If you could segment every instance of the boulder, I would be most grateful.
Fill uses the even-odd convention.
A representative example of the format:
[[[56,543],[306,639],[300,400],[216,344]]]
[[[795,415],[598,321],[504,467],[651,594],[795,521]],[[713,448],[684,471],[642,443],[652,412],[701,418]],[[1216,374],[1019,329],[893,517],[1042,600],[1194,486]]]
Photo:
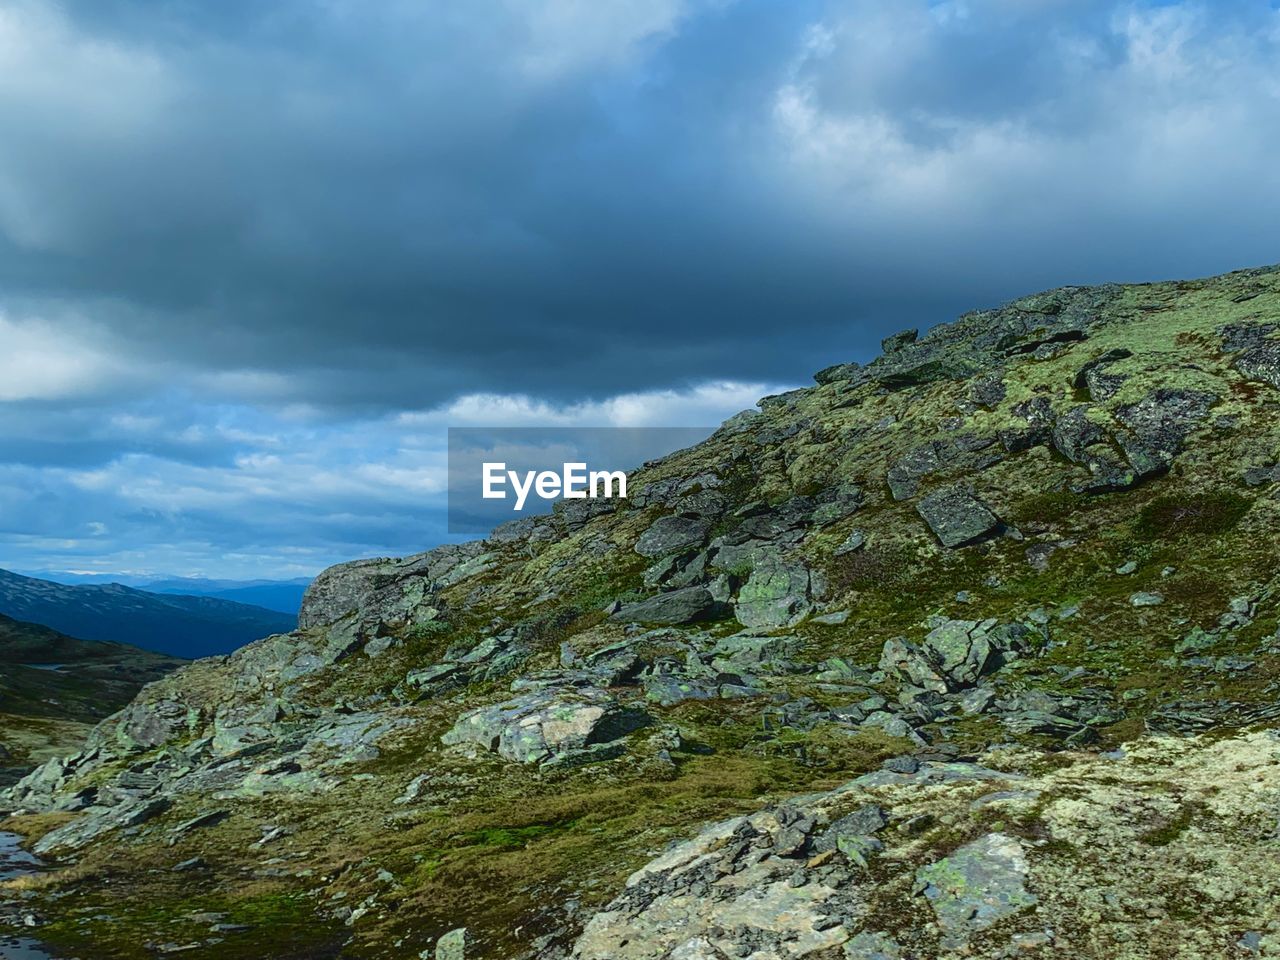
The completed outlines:
[[[830,366],[821,370],[814,374],[815,382],[822,385],[843,381],[852,381],[860,379],[865,376],[860,364],[856,362],[849,362]]]
[[[915,890],[928,900],[945,935],[944,946],[957,946],[969,940],[972,935],[988,928],[1000,921],[1035,905],[1038,899],[1025,886],[1029,868],[1022,843],[1017,837],[994,832],[961,847],[949,856],[917,870]]]
[[[725,605],[715,599],[711,591],[702,586],[690,586],[684,588],[662,593],[638,602],[625,604],[611,615],[611,619],[627,622],[676,625],[692,623],[715,618],[726,611]]]
[[[917,647],[902,638],[892,638],[884,644],[879,669],[916,687],[940,693],[956,692],[974,686],[981,677],[996,670],[1010,653],[1016,653],[1023,647],[1032,630],[1020,624],[1000,624],[995,618],[981,621],[949,620],[934,628]]]
[[[1109,365],[1132,356],[1132,351],[1124,348],[1116,348],[1104,353],[1085,364],[1077,373],[1073,381],[1073,387],[1087,391],[1091,400],[1097,402],[1108,398],[1116,393],[1125,380],[1124,376],[1109,373],[1105,370]]]
[[[916,510],[945,547],[952,548],[967,545],[999,531],[1003,525],[999,518],[968,488],[962,485],[954,485],[936,491],[922,499],[917,505]]]
[[[463,715],[440,740],[446,745],[472,745],[518,763],[545,763],[562,760],[587,752],[594,746],[612,743],[648,723],[648,716],[641,711],[625,708],[603,691],[590,688],[535,690],[502,704],[473,710]]]
[[[1187,437],[1206,417],[1218,398],[1215,394],[1204,391],[1185,389],[1158,389],[1150,393],[1137,403],[1122,407],[1116,411],[1116,418],[1130,430],[1143,447],[1162,456],[1167,462],[1180,451]]]
[[[847,483],[839,486],[822,502],[813,510],[812,523],[817,526],[826,526],[837,522],[851,515],[861,507],[865,496],[863,490],[855,484]]]
[[[704,542],[711,526],[709,521],[704,518],[680,516],[664,516],[657,520],[641,535],[634,548],[636,553],[646,557],[658,557],[682,552],[698,547]]]
[[[1235,363],[1235,367],[1246,379],[1264,383],[1280,390],[1280,340],[1263,340],[1241,353]]]
[[[1073,407],[1055,419],[1052,434],[1052,439],[1055,448],[1066,457],[1074,462],[1083,463],[1088,459],[1088,448],[1107,440],[1106,432],[1089,418],[1089,413],[1093,408],[1086,404]]]
[[[1005,399],[1007,392],[1006,386],[1001,378],[997,376],[977,377],[970,385],[969,396],[973,403],[988,409],[994,409]]]
[[[771,629],[796,624],[811,611],[811,577],[809,569],[798,561],[787,559],[776,553],[767,552],[759,556],[748,579],[739,592],[734,612],[738,621],[747,627]]]
[[[881,340],[882,351],[886,355],[894,354],[915,343],[918,338],[918,329],[911,328],[901,331]]]
[[[332,624],[355,612],[364,620],[399,621],[414,619],[420,607],[429,606],[431,590],[483,569],[486,555],[484,541],[460,544],[447,544],[427,552],[401,559],[382,558],[353,561],[325,569],[307,588],[299,614],[299,629],[308,629]]]
[[[889,467],[886,478],[892,495],[895,500],[903,500],[915,495],[918,489],[920,479],[943,468],[946,445],[938,442],[930,442],[913,449]]]

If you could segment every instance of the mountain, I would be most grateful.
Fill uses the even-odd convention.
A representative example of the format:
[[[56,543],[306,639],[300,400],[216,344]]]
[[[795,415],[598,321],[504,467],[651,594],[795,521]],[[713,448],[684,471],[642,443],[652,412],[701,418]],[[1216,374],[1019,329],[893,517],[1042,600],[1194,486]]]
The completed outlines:
[[[6,781],[8,771],[30,767],[56,753],[65,753],[79,745],[90,730],[87,725],[97,722],[128,703],[145,684],[160,678],[186,661],[124,645],[86,641],[67,636],[42,625],[22,622],[0,615],[0,783]]]
[[[265,580],[242,580],[102,574],[69,573],[61,571],[14,571],[26,576],[68,585],[106,585],[121,584],[152,593],[192,596],[208,596],[264,608],[296,617],[305,590],[311,578],[297,578],[283,581]]]
[[[305,591],[311,580],[307,578],[284,581],[246,581],[175,578],[145,583],[145,590],[155,593],[206,596],[264,608],[296,617],[301,605]]]
[[[53,953],[109,959],[141,956],[139,943],[194,958],[329,957],[524,960],[985,958],[1201,958],[1276,954],[1280,868],[1274,845],[1280,776],[1280,267],[1196,281],[1058,289],[888,339],[875,362],[827,367],[812,387],[765,399],[705,441],[631,473],[626,502],[579,500],[496,529],[487,539],[398,559],[359,560],[327,570],[308,589],[297,630],[172,672],[96,728],[79,754],[47,763],[0,797],[10,829],[64,867],[10,894]]]
[[[89,640],[132,644],[174,656],[194,658],[227,653],[253,640],[294,629],[297,619],[287,614],[217,598],[156,594],[117,584],[95,585],[68,585],[22,576],[0,569],[0,613],[21,620],[46,624],[57,630]]]

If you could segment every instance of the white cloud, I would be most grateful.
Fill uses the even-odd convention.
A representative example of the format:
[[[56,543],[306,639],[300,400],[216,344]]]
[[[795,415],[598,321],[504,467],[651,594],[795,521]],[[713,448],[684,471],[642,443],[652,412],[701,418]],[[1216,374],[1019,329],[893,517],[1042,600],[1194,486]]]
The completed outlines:
[[[402,424],[440,428],[450,426],[609,426],[619,427],[715,426],[738,411],[751,407],[763,396],[791,388],[775,384],[714,381],[679,390],[662,390],[628,393],[597,401],[556,404],[522,395],[498,394],[468,394],[437,410],[401,414],[398,419]]]
[[[110,352],[92,330],[82,325],[52,323],[47,321],[15,319],[0,313],[0,402],[64,399],[91,395],[106,387],[119,384],[135,373],[132,363]]]
[[[1002,32],[1004,12],[999,4],[978,5],[925,18],[914,4],[884,5],[858,2],[812,27],[786,81],[777,87],[771,107],[781,189],[807,201],[822,216],[864,236],[891,227],[895,240],[913,232],[939,240],[965,229],[972,236],[997,236],[1013,224],[1075,222],[1083,212],[1096,222],[1102,210],[1134,231],[1151,230],[1150,216],[1165,203],[1192,215],[1248,204],[1280,187],[1280,167],[1266,159],[1280,150],[1280,129],[1273,120],[1280,109],[1280,9],[1265,15],[1266,20],[1218,16],[1202,3],[1184,3],[1153,7],[1126,4],[1099,22],[1052,17],[1037,25],[1034,62],[1009,61],[1005,93],[963,58]],[[1030,34],[1006,41],[1014,53],[1030,50]]]

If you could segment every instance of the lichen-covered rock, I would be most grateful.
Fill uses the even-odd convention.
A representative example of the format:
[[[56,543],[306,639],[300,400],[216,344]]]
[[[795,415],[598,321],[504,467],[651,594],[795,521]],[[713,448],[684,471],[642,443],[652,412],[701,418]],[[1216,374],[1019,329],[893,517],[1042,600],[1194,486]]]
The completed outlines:
[[[1019,624],[1000,624],[996,619],[982,621],[950,620],[934,628],[917,647],[900,638],[892,638],[884,644],[879,668],[891,676],[896,676],[914,686],[940,693],[955,692],[974,686],[980,678],[998,668],[1006,655],[1015,652],[1024,645],[1032,631]]]
[[[969,488],[957,484],[938,490],[922,499],[916,506],[917,511],[945,547],[952,548],[967,545],[1001,530],[1002,522]]]
[[[971,935],[1036,904],[1037,897],[1027,889],[1026,882],[1030,870],[1022,842],[1017,838],[993,832],[963,846],[947,857],[918,869],[916,876],[916,888],[929,902],[949,942],[956,944],[969,939]]]
[[[464,544],[448,544],[424,553],[401,559],[368,559],[339,564],[324,571],[307,587],[299,614],[299,628],[306,629],[329,625],[353,613],[367,619],[395,621],[413,620],[424,606],[429,606],[430,593],[435,587],[474,572],[483,564],[485,545],[482,540]]]
[[[793,625],[805,617],[812,609],[811,596],[812,581],[810,572],[804,564],[767,551],[756,562],[747,581],[740,589],[734,611],[736,619],[748,628],[773,628]]]
[[[1280,390],[1280,340],[1263,340],[1246,350],[1237,358],[1235,366],[1247,379],[1268,384]]]
[[[648,719],[642,711],[625,708],[604,692],[588,688],[538,691],[523,695],[505,703],[468,712],[441,739],[445,745],[472,745],[518,763],[542,763],[570,758],[598,745],[610,744],[647,723]]]
[[[658,594],[644,600],[623,605],[611,615],[613,619],[627,622],[674,625],[688,624],[714,618],[726,609],[724,604],[717,600],[710,590],[703,586],[692,586]]]
[[[635,552],[645,557],[657,557],[681,552],[700,546],[705,540],[711,524],[707,519],[675,515],[659,518],[642,534],[635,546]]]

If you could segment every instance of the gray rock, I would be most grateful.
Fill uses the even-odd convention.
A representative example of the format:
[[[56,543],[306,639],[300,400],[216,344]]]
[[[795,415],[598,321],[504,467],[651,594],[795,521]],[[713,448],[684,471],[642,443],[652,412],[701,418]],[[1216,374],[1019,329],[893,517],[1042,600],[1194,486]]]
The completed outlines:
[[[1118,438],[1136,469],[1143,465],[1135,459],[1134,452],[1143,451],[1156,462],[1163,460],[1166,465],[1180,451],[1188,435],[1206,418],[1218,399],[1215,394],[1197,390],[1163,388],[1151,392],[1137,403],[1116,410],[1116,418],[1130,430],[1137,442],[1129,441],[1122,432]]]
[[[1076,375],[1073,382],[1074,388],[1087,390],[1091,399],[1095,402],[1106,399],[1115,394],[1126,378],[1106,371],[1106,367],[1118,361],[1133,356],[1132,351],[1122,348],[1116,348],[1108,351],[1085,364]]]
[[[1046,444],[1051,440],[1054,416],[1050,402],[1046,396],[1037,395],[1015,405],[1011,411],[1014,416],[1024,421],[1027,426],[1002,429],[998,434],[1003,447],[1010,452],[1018,452]]]
[[[894,354],[915,343],[918,338],[918,329],[911,328],[901,331],[881,340],[882,351],[886,355]]]
[[[914,448],[903,457],[890,466],[886,477],[892,497],[896,500],[903,500],[915,495],[918,489],[920,480],[932,473],[942,469],[947,448],[945,444],[935,441]]]
[[[854,530],[848,536],[833,552],[833,556],[841,556],[858,551],[864,547],[867,541],[864,533],[860,530]]]
[[[954,485],[929,494],[917,504],[916,510],[945,547],[954,548],[975,542],[1000,530],[1003,522],[970,490],[962,485]]]
[[[626,622],[678,625],[712,619],[722,614],[726,609],[724,604],[716,600],[710,590],[701,586],[692,586],[659,594],[645,600],[624,605],[616,612],[611,615],[611,619]]]
[[[1093,408],[1086,404],[1073,407],[1055,419],[1052,435],[1054,447],[1067,458],[1078,463],[1084,463],[1089,459],[1088,448],[1107,440],[1107,434],[1099,425],[1090,420],[1088,414]]]
[[[817,526],[825,526],[839,521],[851,515],[861,507],[864,500],[864,492],[858,485],[849,483],[840,485],[831,494],[829,498],[814,509],[812,516],[812,523]]]
[[[843,946],[843,953],[846,960],[902,960],[903,954],[901,946],[889,935],[874,931],[862,931],[850,938]]]
[[[962,847],[946,858],[920,868],[916,875],[916,890],[929,901],[950,945],[955,945],[1000,921],[1035,905],[1038,899],[1025,886],[1029,868],[1021,841],[1009,835],[992,833]]]
[[[466,927],[460,927],[443,934],[437,941],[435,948],[435,960],[466,960],[468,953],[468,935]]]
[[[474,745],[517,763],[543,763],[581,752],[595,745],[611,743],[646,724],[649,718],[641,711],[625,708],[603,691],[588,688],[534,691],[499,705],[477,709],[464,714],[441,740],[446,745]]]
[[[1129,599],[1131,605],[1135,607],[1151,607],[1158,606],[1164,603],[1164,597],[1160,593],[1143,591],[1132,594]]]
[[[810,622],[815,624],[831,626],[841,625],[847,622],[850,616],[850,611],[846,610],[842,610],[813,617]]]
[[[641,536],[634,547],[636,553],[648,557],[657,557],[681,552],[698,547],[704,542],[712,524],[705,519],[680,516],[668,516],[657,519]]]
[[[814,374],[814,381],[821,385],[844,381],[854,381],[864,378],[865,374],[860,364],[855,362],[851,362],[832,365]]]
[[[1026,642],[1032,631],[1019,624],[1001,624],[992,618],[984,621],[950,620],[934,628],[917,648],[902,638],[893,638],[885,643],[880,662],[881,670],[917,687],[938,693],[956,692],[971,687],[983,676],[997,669],[1008,655],[1016,653]]]
[[[1280,390],[1280,340],[1263,340],[1243,352],[1236,360],[1235,367],[1247,379],[1268,384]]]
[[[1255,487],[1280,482],[1280,463],[1270,465],[1250,467],[1243,472],[1243,479],[1247,486]]]
[[[431,604],[433,590],[482,569],[485,563],[485,545],[481,540],[468,543],[444,545],[428,552],[401,559],[384,558],[361,560],[337,565],[322,572],[307,588],[299,615],[299,629],[309,629],[332,624],[355,612],[363,619],[391,622],[415,621]]]
[[[1003,380],[996,376],[977,377],[970,386],[969,394],[972,401],[980,406],[990,409],[995,409],[1005,399],[1007,391]]]
[[[770,551],[759,558],[747,581],[740,590],[734,612],[739,622],[750,628],[774,628],[792,625],[804,618],[813,607],[810,601],[811,577],[809,570],[799,561],[786,559]]]

